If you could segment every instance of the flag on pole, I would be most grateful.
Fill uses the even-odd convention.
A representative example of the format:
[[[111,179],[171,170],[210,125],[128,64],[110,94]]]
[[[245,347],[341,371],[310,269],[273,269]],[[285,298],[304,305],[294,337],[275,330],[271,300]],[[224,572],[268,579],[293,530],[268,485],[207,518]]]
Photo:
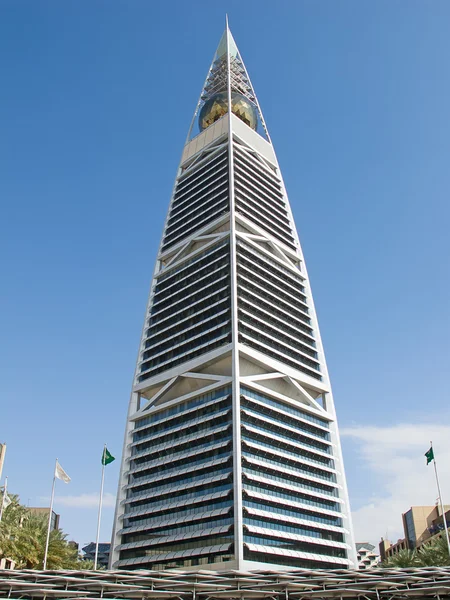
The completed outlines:
[[[59,479],[63,481],[64,483],[68,483],[72,480],[71,479],[64,470],[61,466],[57,460],[56,463],[54,476]]]
[[[12,501],[6,492],[5,490],[3,497],[3,508],[6,509],[11,503],[12,505]]]
[[[427,465],[432,461],[434,460],[434,456],[433,447],[429,447],[431,448],[425,453],[425,456],[427,460]]]
[[[105,446],[102,457],[102,465],[105,466],[109,464],[115,460],[115,459]]]

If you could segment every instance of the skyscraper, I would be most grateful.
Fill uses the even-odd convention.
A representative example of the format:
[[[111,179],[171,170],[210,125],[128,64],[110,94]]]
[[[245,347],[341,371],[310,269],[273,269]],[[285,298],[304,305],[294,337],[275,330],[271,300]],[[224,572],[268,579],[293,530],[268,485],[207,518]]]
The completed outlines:
[[[128,569],[205,568],[215,569],[336,568],[356,565],[348,498],[332,394],[305,264],[276,156],[252,85],[228,25],[210,67],[182,154],[153,277],[129,407],[112,543],[111,567]]]

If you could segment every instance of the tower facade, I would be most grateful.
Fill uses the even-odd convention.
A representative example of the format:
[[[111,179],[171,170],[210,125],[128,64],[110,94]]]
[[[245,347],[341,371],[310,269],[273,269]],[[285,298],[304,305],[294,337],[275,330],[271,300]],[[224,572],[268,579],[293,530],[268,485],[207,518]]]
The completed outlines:
[[[227,25],[211,65],[182,155],[154,271],[128,413],[109,566],[127,569],[202,569],[345,568],[357,565],[347,491],[333,399],[306,268],[276,156],[250,79]]]

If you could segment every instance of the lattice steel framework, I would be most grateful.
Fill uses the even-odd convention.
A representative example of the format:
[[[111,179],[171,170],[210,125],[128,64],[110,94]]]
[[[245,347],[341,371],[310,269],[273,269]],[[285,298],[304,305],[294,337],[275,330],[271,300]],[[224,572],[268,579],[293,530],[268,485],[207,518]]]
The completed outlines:
[[[128,413],[110,565],[123,569],[164,568],[255,569],[268,565],[279,567],[336,568],[356,564],[347,492],[333,400],[315,311],[304,260],[276,156],[252,85],[237,47],[227,26],[207,76],[183,152],[155,268]],[[197,118],[206,112],[204,131],[194,134]]]
[[[250,573],[234,571],[221,572],[205,571],[191,572],[107,571],[0,571],[0,596],[18,600],[32,598],[39,600],[58,598],[86,600],[97,598],[129,599],[202,600],[323,600],[327,599],[382,600],[427,599],[450,600],[450,567],[428,567],[401,569],[376,569],[369,571],[335,570],[321,570],[257,571]]]

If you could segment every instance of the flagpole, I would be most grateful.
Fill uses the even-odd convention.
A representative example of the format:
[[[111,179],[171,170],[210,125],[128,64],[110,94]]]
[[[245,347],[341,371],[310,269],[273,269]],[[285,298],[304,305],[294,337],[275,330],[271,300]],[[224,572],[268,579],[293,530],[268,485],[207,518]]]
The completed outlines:
[[[445,531],[448,550],[450,557],[450,541],[447,523],[445,515],[445,510],[442,498],[439,481],[436,460],[434,456],[434,450],[433,452],[433,459],[437,486],[439,498],[443,519],[443,523]],[[432,441],[430,443],[432,449]]]
[[[52,487],[51,500],[49,513],[48,528],[47,533],[45,550],[43,564],[43,570],[46,570],[49,543],[51,527],[51,523],[53,508],[54,497],[56,477],[56,468],[58,460],[57,458],[55,462],[55,467]]]
[[[7,494],[7,485],[8,477],[5,477],[4,491],[2,496],[2,500],[0,508],[0,522],[1,522],[3,514],[4,508],[5,499]]]
[[[104,479],[105,465],[106,449],[106,445],[105,443],[102,458],[102,470],[101,483],[99,504],[98,517],[97,529],[95,550],[94,565],[94,570],[98,569],[97,568],[99,539],[100,531],[101,517],[103,497]]]

